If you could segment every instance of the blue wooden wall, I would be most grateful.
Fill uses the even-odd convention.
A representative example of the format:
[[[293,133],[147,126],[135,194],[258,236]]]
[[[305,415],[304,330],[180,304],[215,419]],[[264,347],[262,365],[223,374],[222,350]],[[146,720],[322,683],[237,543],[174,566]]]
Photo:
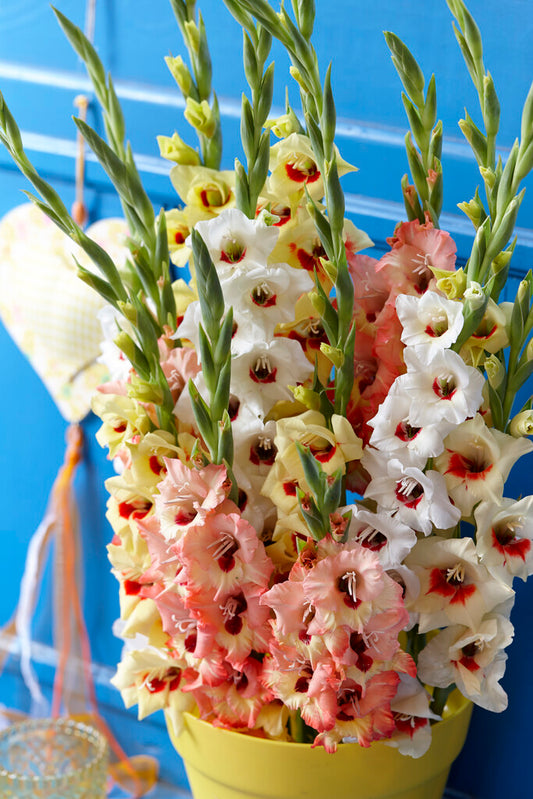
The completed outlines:
[[[444,0],[373,0],[317,0],[316,47],[323,65],[332,59],[339,120],[338,143],[345,158],[361,169],[345,179],[348,212],[358,226],[368,230],[379,252],[403,213],[399,180],[407,169],[402,140],[406,129],[398,81],[381,32],[392,28],[416,54],[426,75],[436,72],[440,116],[444,123],[444,224],[452,234],[464,259],[471,242],[471,227],[458,213],[456,203],[470,198],[479,180],[473,160],[456,124],[465,106],[478,121],[477,102],[451,28],[451,18]],[[51,180],[68,204],[73,200],[74,154],[73,98],[89,89],[84,70],[60,32],[47,0],[0,0],[0,86],[25,135],[28,152],[44,176]],[[26,546],[45,509],[47,495],[63,456],[65,424],[47,393],[5,331],[0,327],[1,390],[0,489],[2,493],[0,579],[0,624],[8,620],[13,609],[24,564]],[[177,131],[194,144],[182,115],[183,102],[163,62],[163,55],[184,50],[167,0],[98,0],[95,41],[105,65],[112,71],[125,111],[129,134],[147,188],[157,207],[176,203],[168,178],[168,165],[159,158],[155,135]],[[101,701],[125,747],[161,754],[165,775],[183,785],[183,774],[165,741],[161,719],[134,724],[134,714],[123,711],[119,696],[105,684],[121,649],[109,630],[118,613],[116,585],[109,573],[104,547],[111,535],[103,516],[105,500],[102,483],[112,470],[92,438],[98,423],[91,417],[85,422],[86,456],[76,484],[82,514],[85,560],[85,604]],[[511,706],[503,717],[476,710],[466,749],[454,769],[451,783],[456,790],[484,799],[530,795],[523,782],[529,750],[528,734],[533,706],[531,615],[533,587],[520,587],[514,617],[518,637],[509,650],[509,668],[504,682]],[[520,128],[520,113],[533,73],[533,12],[531,0],[470,0],[469,7],[481,24],[485,45],[485,62],[492,73],[502,102],[500,146],[504,157]],[[237,141],[240,94],[244,88],[240,33],[220,0],[203,0],[201,4],[213,53],[215,87],[220,98],[226,142],[223,166],[229,169],[241,149]],[[87,196],[91,220],[118,213],[118,205],[99,165],[90,160],[87,169]],[[518,219],[519,241],[513,263],[513,282],[533,264],[533,186],[531,182]],[[37,660],[43,681],[51,680],[50,582],[48,578],[36,625]],[[0,215],[22,201],[24,182],[0,149]],[[15,661],[0,679],[0,702],[27,705]],[[80,0],[57,0],[59,9],[83,27],[85,4]],[[283,106],[287,59],[275,47],[278,82],[274,103]],[[533,493],[531,464],[512,480],[515,493]],[[88,121],[100,129],[101,120],[93,104]]]

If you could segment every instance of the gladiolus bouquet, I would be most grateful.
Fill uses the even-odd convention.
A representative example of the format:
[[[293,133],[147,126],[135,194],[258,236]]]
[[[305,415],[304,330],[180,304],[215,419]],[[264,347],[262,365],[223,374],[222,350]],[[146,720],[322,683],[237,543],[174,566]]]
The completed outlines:
[[[103,423],[98,438],[116,464],[117,475],[109,480],[109,519],[115,533],[108,552],[120,589],[121,635],[127,643],[114,681],[128,706],[138,704],[140,718],[163,708],[176,734],[187,711],[216,725],[277,739],[312,742],[332,752],[346,739],[365,745],[382,738],[414,757],[425,753],[452,688],[488,710],[503,711],[507,698],[500,684],[512,635],[513,580],[533,573],[533,495],[516,500],[504,496],[506,479],[515,461],[533,450],[531,400],[520,409],[514,398],[532,373],[532,273],[521,282],[514,302],[499,302],[513,252],[513,229],[523,194],[519,187],[533,164],[533,90],[523,107],[522,132],[504,164],[494,156],[500,104],[484,63],[479,31],[462,0],[447,0],[457,23],[456,34],[481,102],[482,129],[467,114],[460,126],[479,164],[486,195],[461,204],[476,233],[465,268],[457,268],[454,241],[438,224],[442,202],[441,123],[437,121],[435,81],[426,82],[412,54],[394,34],[385,36],[402,83],[410,128],[407,150],[412,182],[401,181],[407,218],[395,227],[388,252],[378,260],[362,253],[372,242],[346,218],[340,177],[352,169],[334,144],[336,117],[329,70],[322,76],[311,41],[315,4],[299,0],[276,11],[267,0],[223,0],[244,31],[244,65],[250,93],[243,98],[241,128],[245,162],[221,172],[221,132],[204,25],[190,0],[170,0],[190,56],[190,68],[181,57],[166,59],[186,102],[185,116],[200,140],[196,151],[177,135],[158,137],[162,155],[174,163],[169,175],[181,201],[178,208],[155,215],[136,170],[113,85],[84,34],[57,12],[61,26],[86,64],[104,113],[107,142],[81,120],[76,123],[118,190],[131,234],[129,264],[119,271],[109,256],[72,221],[56,193],[41,179],[24,155],[18,129],[5,104],[0,106],[1,139],[42,197],[34,201],[90,255],[97,269],[79,275],[106,298],[104,358],[112,377],[95,395],[93,407]],[[274,70],[267,62],[273,37],[287,49],[303,107],[270,120]]]

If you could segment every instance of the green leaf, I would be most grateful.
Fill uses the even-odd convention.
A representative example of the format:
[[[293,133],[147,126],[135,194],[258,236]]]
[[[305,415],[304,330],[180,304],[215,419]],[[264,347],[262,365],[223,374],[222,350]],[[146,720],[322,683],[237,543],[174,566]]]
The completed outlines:
[[[206,386],[211,396],[213,395],[216,389],[217,381],[217,375],[211,348],[208,338],[202,325],[200,324],[198,329],[199,339],[199,345],[202,368],[202,373],[204,377]]]
[[[437,117],[436,83],[434,74],[432,74],[427,88],[425,104],[421,116],[422,123],[426,131],[430,130],[435,126]]]
[[[419,107],[423,107],[424,103],[423,91],[425,82],[423,74],[416,60],[408,48],[398,36],[391,32],[385,32],[384,35],[391,54],[392,60],[407,93],[414,103]]]
[[[243,30],[243,61],[245,74],[247,81],[250,86],[254,86],[258,84],[260,80],[258,61],[256,56],[255,47],[251,40],[249,33]],[[228,5],[227,0],[223,1]]]
[[[217,273],[207,247],[198,231],[193,229],[191,236],[199,299],[207,334],[212,342],[216,343],[222,318],[224,314],[224,300]]]
[[[341,499],[343,486],[343,473],[341,469],[339,469],[328,478],[328,484],[325,491],[324,500],[324,512],[328,514],[328,516],[336,511],[341,503]]]
[[[261,81],[259,92],[259,97],[257,103],[256,111],[257,125],[259,126],[263,126],[270,112],[272,104],[274,83],[274,71],[275,65],[273,61],[265,72]]]
[[[197,426],[200,433],[210,451],[212,457],[216,457],[218,435],[211,419],[209,408],[191,379],[189,379],[188,388],[191,399],[192,406]]]
[[[332,159],[336,125],[336,112],[334,98],[331,83],[331,62],[327,70],[324,83],[323,102],[323,106],[321,118],[321,123],[324,146],[324,151],[326,160]]]
[[[304,446],[299,442],[296,442],[296,447],[303,469],[306,481],[310,489],[319,503],[323,499],[324,485],[324,475],[320,466],[308,447]]]
[[[526,382],[533,373],[533,360],[525,363],[520,366],[512,377],[511,381],[511,389],[515,395]]]

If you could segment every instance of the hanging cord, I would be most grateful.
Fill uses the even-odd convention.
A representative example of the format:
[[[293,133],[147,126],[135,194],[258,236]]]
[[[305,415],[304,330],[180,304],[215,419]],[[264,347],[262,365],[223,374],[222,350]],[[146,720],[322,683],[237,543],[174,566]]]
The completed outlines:
[[[78,130],[76,139],[77,147],[75,170],[75,200],[71,209],[71,215],[75,222],[81,227],[85,226],[88,218],[88,214],[84,199],[85,165],[85,142],[80,131]],[[78,116],[84,123],[86,120],[87,112],[89,101],[85,95],[78,95],[74,100],[74,105],[78,110]]]
[[[84,227],[88,218],[88,214],[84,199],[85,163],[85,142],[80,131],[78,130],[76,139],[77,147],[75,171],[75,200],[71,209],[71,213],[74,220],[80,227]],[[85,17],[84,32],[89,42],[93,43],[96,17],[96,0],[87,0]],[[77,109],[79,118],[84,122],[86,121],[89,99],[84,95],[78,95],[74,100],[74,105]]]
[[[66,710],[71,715],[80,716],[96,725],[108,740],[110,747],[118,762],[110,766],[110,777],[135,797],[139,797],[152,787],[157,778],[157,764],[153,759],[141,756],[128,758],[100,713],[98,707],[91,665],[92,661],[89,638],[83,615],[77,572],[77,566],[80,560],[79,540],[75,510],[73,483],[77,467],[83,458],[83,434],[80,426],[72,423],[67,430],[67,445],[64,462],[55,481],[52,494],[52,503],[56,518],[56,552],[58,556],[56,566],[56,627],[61,633],[58,662],[55,676],[52,703],[52,716],[56,717]],[[65,679],[70,667],[77,674],[80,660],[83,674],[84,712],[79,713],[79,708],[68,707],[75,698],[68,696]],[[80,653],[80,658],[76,658],[76,648]]]

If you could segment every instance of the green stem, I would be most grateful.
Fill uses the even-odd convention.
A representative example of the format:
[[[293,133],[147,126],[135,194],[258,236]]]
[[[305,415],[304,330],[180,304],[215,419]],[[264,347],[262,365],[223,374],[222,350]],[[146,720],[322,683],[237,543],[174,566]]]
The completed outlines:
[[[437,715],[442,716],[448,697],[457,686],[453,683],[446,688],[434,688],[432,700],[430,706],[430,710]]]

